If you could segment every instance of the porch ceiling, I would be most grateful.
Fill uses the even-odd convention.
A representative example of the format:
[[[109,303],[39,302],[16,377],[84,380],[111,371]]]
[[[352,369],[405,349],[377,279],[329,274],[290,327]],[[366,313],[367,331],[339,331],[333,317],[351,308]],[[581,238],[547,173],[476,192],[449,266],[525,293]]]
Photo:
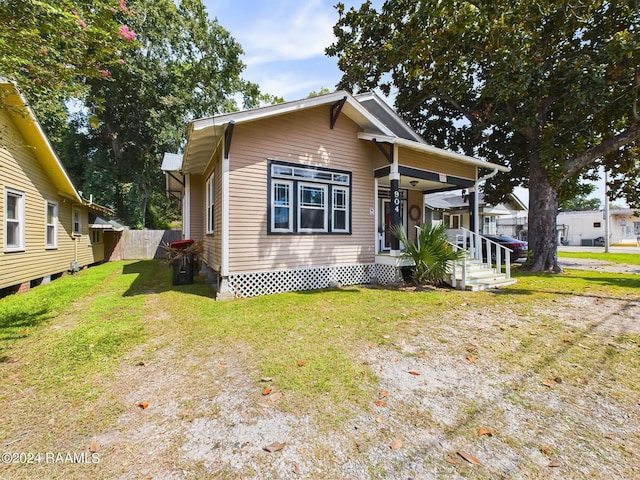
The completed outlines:
[[[399,187],[403,189],[409,189],[420,190],[424,192],[433,191],[452,190],[462,188],[451,183],[446,183],[401,175]],[[388,176],[386,177],[381,177],[377,180],[380,186],[390,187],[390,181]]]

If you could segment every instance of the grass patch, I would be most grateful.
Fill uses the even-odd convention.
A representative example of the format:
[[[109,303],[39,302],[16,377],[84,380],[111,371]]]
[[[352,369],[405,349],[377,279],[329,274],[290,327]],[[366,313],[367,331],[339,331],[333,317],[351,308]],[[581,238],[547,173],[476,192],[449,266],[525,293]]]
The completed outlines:
[[[606,261],[612,263],[634,265],[640,265],[640,255],[628,253],[608,253],[586,252],[578,252],[558,251],[557,253],[558,257],[569,258],[577,258],[599,260]]]

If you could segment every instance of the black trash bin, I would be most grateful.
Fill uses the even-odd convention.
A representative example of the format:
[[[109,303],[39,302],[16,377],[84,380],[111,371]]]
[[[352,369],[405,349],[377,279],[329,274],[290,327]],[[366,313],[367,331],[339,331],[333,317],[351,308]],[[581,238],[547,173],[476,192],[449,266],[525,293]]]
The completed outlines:
[[[180,254],[177,258],[173,260],[172,265],[173,269],[172,282],[173,285],[188,285],[193,284],[194,270],[194,254],[185,252],[184,254]],[[170,247],[179,250],[185,250],[195,242],[192,240],[181,240],[183,241],[170,242]]]

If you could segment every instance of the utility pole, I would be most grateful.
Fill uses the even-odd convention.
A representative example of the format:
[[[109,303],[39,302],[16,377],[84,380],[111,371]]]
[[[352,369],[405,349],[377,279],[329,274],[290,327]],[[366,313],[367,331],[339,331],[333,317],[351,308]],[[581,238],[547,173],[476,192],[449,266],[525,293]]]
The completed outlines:
[[[604,174],[604,189],[605,193],[604,204],[604,209],[605,235],[605,253],[609,253],[610,240],[609,236],[610,226],[609,203],[609,197],[608,193],[609,189],[608,184],[608,175],[605,167]]]

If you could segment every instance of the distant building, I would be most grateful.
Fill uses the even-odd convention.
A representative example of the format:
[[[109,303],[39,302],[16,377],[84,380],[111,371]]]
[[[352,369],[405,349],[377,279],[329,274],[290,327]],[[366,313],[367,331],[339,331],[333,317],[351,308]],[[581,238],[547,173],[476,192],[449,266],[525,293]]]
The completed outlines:
[[[603,243],[606,232],[605,225],[605,216],[603,210],[592,210],[590,211],[576,211],[560,212],[557,218],[558,234],[558,240],[560,244],[578,246],[593,246]],[[640,235],[640,218],[634,209],[613,209],[609,211],[610,217],[609,241],[610,245],[638,245],[638,239]]]
[[[526,230],[528,219],[528,210],[526,206],[515,194],[511,194],[508,201],[494,206],[484,202],[484,195],[480,192],[479,197],[478,213],[480,220],[479,234],[504,235],[520,239],[520,232]],[[443,223],[447,227],[453,229],[464,228],[472,230],[470,221],[471,211],[469,194],[465,189],[454,193],[449,192],[424,194],[425,216],[425,222],[431,224]]]

